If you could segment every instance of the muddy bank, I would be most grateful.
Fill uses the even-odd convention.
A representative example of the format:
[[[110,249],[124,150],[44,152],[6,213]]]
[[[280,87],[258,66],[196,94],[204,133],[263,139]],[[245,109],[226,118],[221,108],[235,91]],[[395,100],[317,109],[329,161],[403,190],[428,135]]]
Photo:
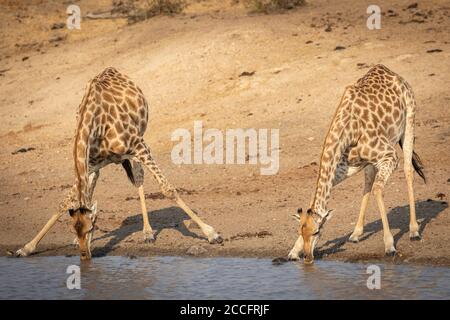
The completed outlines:
[[[366,5],[347,1],[312,1],[303,7],[280,14],[251,15],[235,6],[209,1],[186,8],[186,14],[172,17],[156,17],[130,26],[126,22],[97,20],[88,22],[78,31],[51,43],[48,39],[58,36],[61,29],[51,30],[51,24],[60,22],[66,14],[33,5],[27,6],[28,13],[17,16],[17,8],[2,7],[2,31],[9,34],[0,50],[0,115],[3,120],[0,130],[3,146],[0,152],[0,254],[17,249],[31,239],[55,211],[74,179],[71,147],[76,112],[88,80],[110,65],[127,74],[140,86],[150,105],[150,119],[145,138],[162,170],[173,185],[188,192],[181,193],[185,202],[227,239],[222,246],[209,246],[197,229],[186,227],[187,216],[171,202],[158,196],[158,187],[150,176],[146,176],[145,186],[150,222],[158,232],[156,243],[148,245],[142,242],[142,221],[137,191],[128,181],[122,167],[113,165],[102,170],[95,194],[100,210],[93,255],[185,255],[192,246],[199,246],[199,256],[242,256],[274,258],[287,255],[297,236],[297,225],[291,217],[298,207],[308,207],[315,183],[322,142],[345,86],[354,83],[371,65],[382,63],[404,77],[413,88],[417,101],[415,150],[423,160],[428,183],[415,179],[415,194],[422,241],[411,242],[408,237],[409,210],[402,161],[386,185],[385,200],[389,221],[399,254],[393,262],[450,265],[450,220],[448,204],[450,180],[450,93],[449,1],[430,1],[408,9],[411,1],[379,1],[383,12],[382,29],[369,31],[366,26]],[[171,133],[180,127],[192,131],[194,122],[200,119],[206,128],[276,128],[280,129],[280,169],[275,176],[261,176],[259,165],[176,165],[171,160]],[[330,205],[335,211],[318,245],[318,258],[346,261],[385,261],[382,227],[376,204],[371,200],[368,208],[365,232],[359,244],[347,243],[359,213],[364,177],[360,173],[334,188]],[[40,255],[77,254],[71,245],[74,235],[69,232],[69,217],[63,216],[43,241],[38,250]],[[30,33],[42,19],[33,19],[33,10],[54,13],[43,32]],[[32,34],[38,45],[30,44],[26,34]]]

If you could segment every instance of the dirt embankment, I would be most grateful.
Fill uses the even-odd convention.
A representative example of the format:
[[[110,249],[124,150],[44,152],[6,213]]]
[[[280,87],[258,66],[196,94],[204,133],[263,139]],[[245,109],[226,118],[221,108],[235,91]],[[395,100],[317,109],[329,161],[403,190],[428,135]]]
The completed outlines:
[[[450,221],[448,204],[450,173],[449,55],[450,5],[448,1],[428,1],[409,8],[411,1],[378,1],[383,13],[381,30],[367,30],[365,2],[319,0],[281,14],[251,15],[240,4],[206,1],[190,4],[181,15],[156,17],[129,26],[126,19],[83,20],[79,31],[52,26],[65,21],[65,6],[55,2],[23,6],[4,0],[0,6],[1,39],[0,54],[0,107],[2,148],[0,152],[0,250],[17,249],[32,238],[55,210],[74,179],[71,151],[76,112],[88,80],[107,66],[114,66],[134,79],[150,102],[150,125],[145,137],[163,171],[174,185],[185,190],[183,199],[227,239],[222,245],[208,245],[197,228],[186,226],[186,215],[169,201],[157,196],[158,187],[149,176],[145,184],[150,222],[158,232],[155,244],[142,243],[142,222],[137,192],[129,183],[121,167],[112,165],[102,171],[95,195],[100,209],[94,256],[106,254],[186,254],[188,250],[203,256],[226,255],[266,257],[286,256],[296,238],[296,224],[291,217],[298,207],[307,207],[313,191],[321,145],[329,123],[345,86],[354,83],[373,64],[382,63],[404,77],[413,87],[417,100],[416,150],[426,165],[427,185],[416,178],[415,189],[422,242],[410,242],[408,238],[408,212],[406,186],[401,164],[389,181],[385,194],[389,220],[399,253],[393,261],[450,265]],[[171,133],[180,127],[192,131],[195,120],[202,120],[204,128],[280,128],[280,171],[274,176],[261,176],[258,165],[174,165],[169,157],[172,149]],[[362,192],[363,176],[359,174],[335,188],[330,205],[335,211],[318,246],[319,257],[349,261],[393,259],[383,257],[382,225],[374,202],[369,205],[364,240],[355,245],[346,241],[356,223]],[[68,217],[63,217],[40,244],[39,255],[76,254],[76,249],[70,246],[74,236],[68,232]],[[110,2],[79,1],[82,12],[94,11]]]

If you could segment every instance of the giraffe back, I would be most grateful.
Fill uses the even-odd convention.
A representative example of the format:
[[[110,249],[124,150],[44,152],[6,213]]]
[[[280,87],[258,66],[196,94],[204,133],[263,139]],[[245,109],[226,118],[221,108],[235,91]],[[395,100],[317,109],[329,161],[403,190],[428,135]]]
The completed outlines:
[[[74,145],[73,152],[77,182],[78,198],[82,207],[87,201],[87,177],[92,167],[98,167],[113,162],[121,163],[127,155],[132,153],[135,145],[141,141],[147,127],[148,117],[148,105],[142,91],[125,75],[113,68],[109,67],[89,82],[86,92],[78,111]]]
[[[126,75],[122,74],[114,68],[109,67],[93,79],[90,83],[90,88],[87,90],[87,94],[85,106],[80,105],[78,116],[78,122],[77,133],[82,138],[80,142],[89,144],[89,156],[92,163],[94,164],[110,156],[127,154],[134,144],[140,141],[146,130],[148,121],[148,105],[144,96],[140,88],[131,80]],[[78,149],[78,144],[75,144],[75,149]]]

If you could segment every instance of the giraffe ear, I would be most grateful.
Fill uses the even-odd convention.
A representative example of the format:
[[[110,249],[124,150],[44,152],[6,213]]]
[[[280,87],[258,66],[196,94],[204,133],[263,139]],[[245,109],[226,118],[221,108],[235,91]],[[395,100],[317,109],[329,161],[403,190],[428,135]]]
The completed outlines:
[[[94,215],[97,213],[97,201],[94,201],[90,209]]]
[[[71,209],[68,210],[70,216],[73,217],[73,216],[75,212],[75,210],[71,208]]]
[[[308,213],[309,215],[313,214],[313,211],[310,207],[307,211],[307,215]]]
[[[324,218],[325,221],[328,221],[333,215],[333,209],[329,210],[328,210]]]

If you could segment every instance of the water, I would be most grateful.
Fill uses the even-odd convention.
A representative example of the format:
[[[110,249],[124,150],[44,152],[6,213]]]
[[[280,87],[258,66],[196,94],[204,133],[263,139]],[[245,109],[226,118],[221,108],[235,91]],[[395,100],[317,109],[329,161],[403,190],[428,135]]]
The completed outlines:
[[[370,274],[366,274],[368,264],[359,264],[323,261],[317,261],[313,266],[306,266],[301,263],[287,263],[276,266],[267,259],[233,258],[146,257],[132,259],[125,257],[109,256],[94,259],[90,262],[80,264],[79,257],[32,257],[19,259],[0,257],[0,299],[450,299],[450,268],[423,266],[379,264],[381,271],[381,290],[368,290],[366,283]],[[81,265],[81,289],[69,290],[65,284],[69,276],[66,272],[69,265]]]

